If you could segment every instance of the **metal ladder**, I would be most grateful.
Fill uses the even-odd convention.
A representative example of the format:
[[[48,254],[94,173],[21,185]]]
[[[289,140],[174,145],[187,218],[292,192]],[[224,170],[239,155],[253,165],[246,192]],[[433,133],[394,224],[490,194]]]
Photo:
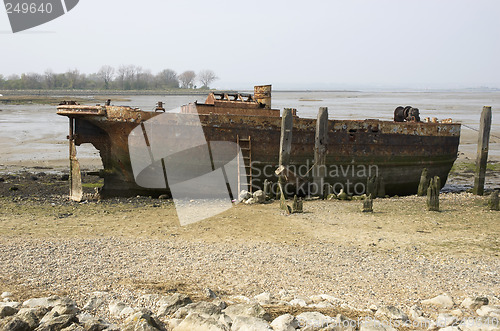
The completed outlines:
[[[238,195],[242,188],[242,180],[241,182],[242,177],[246,177],[248,186],[247,190],[251,193],[253,192],[252,183],[252,170],[251,163],[252,165],[251,146],[251,136],[248,136],[248,138],[241,138],[237,134],[237,145],[241,151],[243,156],[243,164],[241,164],[240,157],[237,158],[238,166]],[[244,170],[242,174],[242,169]]]

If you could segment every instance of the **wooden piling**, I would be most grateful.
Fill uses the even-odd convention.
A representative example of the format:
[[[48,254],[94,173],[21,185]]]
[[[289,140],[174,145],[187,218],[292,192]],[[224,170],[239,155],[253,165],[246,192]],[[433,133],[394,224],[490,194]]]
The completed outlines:
[[[316,125],[314,157],[313,180],[314,185],[318,192],[313,192],[312,191],[313,195],[318,195],[323,199],[325,195],[324,188],[324,181],[327,172],[326,167],[327,138],[328,136],[328,107],[320,107],[318,113]]]
[[[500,211],[500,207],[498,191],[496,190],[494,190],[491,194],[488,203],[489,209],[493,211]]]
[[[419,196],[424,196],[427,194],[427,190],[429,185],[428,173],[427,168],[424,168],[421,174],[420,181],[417,194]]]
[[[491,107],[485,105],[482,112],[480,122],[480,126],[478,140],[477,154],[473,193],[477,195],[484,195],[484,190],[485,176],[487,163],[488,153],[489,140],[491,127],[492,115],[491,111]]]
[[[365,200],[363,202],[363,207],[362,211],[365,212],[373,212],[373,199],[371,194],[369,194]]]
[[[427,190],[427,206],[429,211],[439,211],[439,200],[440,182],[440,178],[436,175],[434,178],[430,180],[429,186]]]
[[[280,144],[279,165],[286,167],[289,165],[290,159],[291,147],[292,139],[293,117],[293,113],[294,109],[290,108],[284,108],[282,118]],[[281,200],[285,198],[283,190],[284,181],[282,176],[280,175],[279,179],[280,199]]]

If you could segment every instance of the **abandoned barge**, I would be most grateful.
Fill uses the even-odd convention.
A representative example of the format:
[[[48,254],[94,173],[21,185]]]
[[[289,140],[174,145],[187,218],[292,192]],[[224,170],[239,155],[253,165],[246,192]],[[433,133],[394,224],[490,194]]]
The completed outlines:
[[[275,171],[279,163],[282,118],[279,109],[271,109],[271,85],[255,86],[254,94],[211,92],[204,103],[192,103],[184,106],[177,112],[165,112],[160,102],[155,111],[146,111],[126,106],[112,106],[109,101],[104,105],[87,106],[65,101],[57,107],[57,114],[69,117],[70,126],[70,159],[73,199],[81,198],[81,181],[79,165],[76,156],[76,146],[90,142],[99,150],[103,165],[101,173],[105,183],[100,194],[107,196],[123,196],[172,194],[171,186],[181,181],[193,179],[221,167],[227,186],[237,180],[237,185],[231,185],[234,194],[248,184],[249,191],[261,188],[265,179],[277,182]],[[394,121],[383,121],[374,119],[358,120],[328,120],[326,126],[325,181],[337,192],[342,188],[352,194],[363,194],[368,177],[375,175],[384,181],[386,195],[407,195],[416,193],[422,171],[426,167],[429,176],[439,176],[443,186],[457,156],[460,134],[460,124],[451,122],[421,121],[416,108],[397,108]],[[299,118],[292,109],[293,121],[289,166],[303,180],[312,182],[313,175],[310,170],[314,164],[315,136],[317,119]],[[175,172],[182,168],[182,175],[176,179],[168,176],[169,171]],[[236,159],[237,171],[223,168]],[[292,185],[292,191],[299,188]]]

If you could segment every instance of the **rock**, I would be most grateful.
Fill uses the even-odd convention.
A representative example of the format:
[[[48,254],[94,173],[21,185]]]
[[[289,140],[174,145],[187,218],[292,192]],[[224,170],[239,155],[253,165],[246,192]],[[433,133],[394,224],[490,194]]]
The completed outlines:
[[[200,302],[192,303],[180,308],[172,315],[176,318],[184,318],[191,313],[197,313],[201,315],[217,315],[221,314],[221,308],[218,306],[212,303],[202,301]]]
[[[307,305],[306,301],[302,299],[294,299],[289,302],[289,305],[293,306],[306,307]]]
[[[100,331],[108,329],[111,325],[105,321],[101,319],[95,318],[93,318],[88,320],[82,321],[81,322],[83,325],[85,330],[92,331]]]
[[[52,310],[58,313],[60,314],[58,315],[73,314],[77,315],[80,311],[76,305],[61,305],[59,304],[55,306],[54,307]]]
[[[217,298],[218,299],[213,300],[212,303],[213,304],[217,306],[222,310],[226,308],[227,306],[226,302],[222,300]]]
[[[248,199],[252,198],[252,196],[248,191],[244,190],[243,190],[239,193],[238,197],[238,201],[240,202],[248,200]]]
[[[290,314],[284,314],[274,319],[270,324],[274,331],[293,331],[299,327],[297,319],[294,316]]]
[[[463,311],[460,309],[457,309],[450,311],[450,314],[457,317],[462,317],[463,315]]]
[[[443,331],[462,331],[459,327],[455,326],[449,326],[447,327],[441,328],[438,330]]]
[[[403,311],[396,307],[390,305],[388,306],[384,306],[378,309],[376,313],[375,312],[375,317],[379,318],[384,317],[385,317],[391,320],[396,320],[407,321],[408,317]]]
[[[348,200],[348,197],[347,192],[346,194],[342,188],[340,192],[339,191],[338,199],[343,200]]]
[[[200,315],[196,313],[191,313],[178,325],[172,331],[230,331],[230,328],[226,325],[213,317],[208,316],[206,317]]]
[[[264,203],[266,200],[266,198],[263,191],[262,190],[258,190],[253,193],[253,197],[256,201],[258,203]]]
[[[359,331],[396,331],[396,329],[386,324],[379,321],[373,320],[375,321],[363,321],[360,325]]]
[[[453,325],[458,320],[457,317],[449,314],[444,313],[440,313],[442,314],[439,314],[436,320],[436,323],[437,327],[443,328],[446,327]]]
[[[272,301],[272,297],[270,293],[268,292],[264,292],[260,294],[255,296],[254,298],[259,304],[263,305],[270,304]]]
[[[210,299],[214,299],[218,297],[217,296],[216,293],[211,290],[210,288],[207,288],[203,291],[205,292],[205,296]]]
[[[167,297],[163,297],[159,300],[158,305],[160,307],[157,312],[157,315],[160,316],[170,315],[174,313],[181,307],[186,305],[192,303],[192,300],[185,294],[176,293]]]
[[[18,310],[19,309],[8,306],[2,306],[4,307],[0,307],[0,318],[5,318],[3,317],[11,316],[17,314]]]
[[[184,319],[180,319],[172,318],[171,319],[167,319],[166,322],[167,325],[169,330],[175,329],[183,320]]]
[[[18,308],[22,307],[22,304],[18,302],[10,301],[3,301],[5,302],[0,302],[0,307],[7,307]]]
[[[369,309],[373,312],[375,312],[379,309],[378,308],[375,304],[371,304],[373,305],[370,305]]]
[[[134,313],[135,311],[134,309],[122,302],[118,301],[114,301],[109,304],[109,311],[112,316],[118,317],[122,317],[127,316]]]
[[[49,312],[48,308],[40,307],[36,307],[38,308],[24,308],[20,309],[16,316],[27,323],[28,323],[31,329],[35,329],[39,324],[41,319]]]
[[[51,310],[48,312],[41,318],[39,323],[41,324],[46,322],[59,316],[60,316],[60,314],[53,310]]]
[[[42,323],[34,330],[37,331],[49,331],[60,330],[69,326],[74,322],[78,322],[76,315],[72,314],[67,314],[65,315],[61,315],[48,320],[43,323]]]
[[[5,331],[30,331],[31,329],[29,325],[24,321],[16,316],[11,316],[4,319],[0,320],[0,330]]]
[[[318,330],[326,327],[331,324],[335,324],[336,320],[330,317],[318,312],[304,312],[299,314],[296,318],[298,322],[298,326],[303,330]]]
[[[433,306],[437,308],[449,309],[453,307],[455,303],[454,302],[452,298],[452,297],[445,293],[440,295],[433,298],[421,301],[422,306],[423,305],[428,305]]]
[[[156,319],[152,316],[152,312],[145,310],[134,313],[125,320],[125,326],[123,327],[123,331],[154,331],[162,329],[161,322]]]
[[[485,305],[480,308],[476,310],[477,315],[478,315],[482,317],[488,317],[500,319],[500,307],[494,306]]]
[[[52,308],[57,305],[76,305],[76,303],[72,300],[66,297],[52,296],[51,297],[33,298],[23,302],[23,306],[31,308],[38,307]]]
[[[237,316],[233,321],[231,328],[231,331],[258,331],[273,330],[267,321],[260,318],[248,316]]]
[[[85,329],[81,326],[75,323],[72,324],[68,327],[61,329],[61,331],[85,331]]]
[[[476,310],[480,308],[482,306],[490,304],[488,298],[484,297],[475,297],[477,298],[466,297],[462,302],[460,306],[466,309]]]
[[[260,318],[269,321],[271,316],[258,304],[235,304],[227,307],[223,312],[234,320],[236,316],[246,316]]]
[[[97,309],[106,303],[106,299],[109,293],[105,292],[93,292],[91,297],[90,297],[86,303],[83,308],[83,310],[89,311],[93,311]]]
[[[1,298],[8,298],[12,297],[12,293],[5,291],[7,292],[3,292],[1,295]]]
[[[423,316],[423,313],[422,309],[418,306],[415,305],[411,307],[409,311],[409,317],[413,320],[417,320],[418,318]]]
[[[342,300],[331,295],[325,294],[321,294],[320,296],[322,299],[327,301],[336,306],[341,304],[342,302]]]
[[[254,204],[258,202],[257,199],[256,199],[252,197],[245,201],[245,204],[252,205],[250,204]]]

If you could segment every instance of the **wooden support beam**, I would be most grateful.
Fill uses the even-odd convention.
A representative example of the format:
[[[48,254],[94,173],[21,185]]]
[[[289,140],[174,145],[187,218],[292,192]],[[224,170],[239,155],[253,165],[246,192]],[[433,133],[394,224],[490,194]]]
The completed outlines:
[[[318,192],[310,192],[314,195],[318,195],[322,198],[326,197],[325,196],[324,187],[324,181],[327,173],[326,166],[327,139],[328,135],[328,107],[320,107],[318,113],[316,125],[314,157],[313,180],[314,186]]]
[[[489,143],[490,132],[491,128],[491,124],[492,118],[491,107],[485,106],[483,109],[481,116],[477,150],[476,169],[475,173],[473,193],[477,195],[484,195],[484,190],[485,176],[487,163]]]

